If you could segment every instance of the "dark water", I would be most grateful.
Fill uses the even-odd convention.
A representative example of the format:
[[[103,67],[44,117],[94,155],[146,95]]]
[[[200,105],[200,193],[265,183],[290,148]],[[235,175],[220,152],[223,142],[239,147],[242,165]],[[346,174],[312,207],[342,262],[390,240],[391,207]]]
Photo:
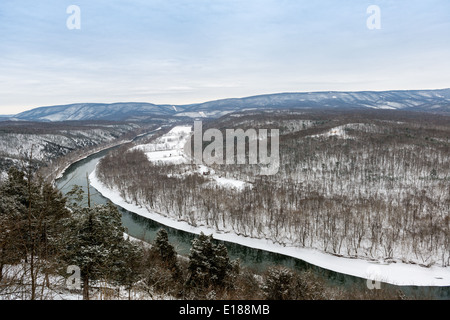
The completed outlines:
[[[367,280],[362,278],[347,275],[335,272],[315,266],[298,259],[283,255],[262,250],[250,248],[242,245],[220,241],[227,247],[229,255],[231,259],[240,259],[241,264],[259,271],[264,271],[270,266],[281,265],[298,270],[311,270],[316,274],[324,278],[330,284],[348,289],[354,287],[367,289]],[[155,238],[157,231],[162,228],[166,229],[169,235],[169,240],[175,247],[178,253],[182,255],[188,255],[192,241],[196,235],[168,227],[124,209],[118,206],[118,208],[122,215],[122,222],[128,234],[134,237],[151,243]],[[99,160],[109,152],[112,148],[95,154],[85,159],[72,164],[65,172],[62,178],[56,181],[57,186],[64,194],[71,190],[73,185],[77,185],[82,186],[86,194],[87,191],[87,181],[86,174],[90,174],[94,169]],[[450,287],[428,287],[406,286],[398,286],[382,283],[380,287],[395,290],[400,290],[409,297],[421,298],[444,299],[450,299]],[[94,204],[106,204],[108,200],[91,187],[91,202]]]

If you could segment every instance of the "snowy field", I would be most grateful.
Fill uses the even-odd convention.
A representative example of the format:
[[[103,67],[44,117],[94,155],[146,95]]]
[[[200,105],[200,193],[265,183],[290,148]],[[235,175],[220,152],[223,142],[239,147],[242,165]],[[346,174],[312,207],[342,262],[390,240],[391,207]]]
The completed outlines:
[[[363,278],[379,281],[396,285],[437,286],[450,286],[450,269],[436,266],[426,268],[418,265],[398,262],[389,264],[359,259],[340,257],[324,253],[317,250],[304,248],[283,246],[266,239],[259,239],[241,236],[228,231],[220,231],[202,226],[195,227],[184,221],[178,221],[174,219],[129,203],[120,197],[120,192],[116,189],[109,189],[98,180],[94,171],[89,177],[92,185],[104,196],[116,204],[130,211],[173,228],[196,234],[202,232],[206,234],[212,234],[215,239],[236,243],[250,247],[282,254],[303,260],[319,267],[341,273]],[[180,163],[188,160],[183,153],[183,146],[190,134],[191,127],[176,127],[153,143],[135,147],[144,151],[150,161],[157,161],[169,163]],[[236,188],[241,188],[245,186],[246,182],[218,177],[214,172],[210,172],[209,178],[215,183]],[[202,173],[209,169],[204,166],[198,166],[198,172]],[[337,134],[343,134],[340,130]]]
[[[314,135],[309,136],[313,138],[318,138],[322,137],[327,138],[331,137],[335,137],[343,139],[353,139],[353,137],[347,133],[347,129],[350,129],[357,130],[369,133],[377,128],[375,125],[371,125],[359,123],[352,123],[348,124],[335,127],[329,130],[324,133],[315,135]]]
[[[186,163],[190,161],[185,156],[183,152],[183,148],[190,136],[192,127],[188,126],[179,126],[174,128],[164,135],[151,143],[137,146],[132,149],[142,150],[146,155],[149,161],[157,163],[176,164]]]
[[[176,164],[189,163],[192,161],[184,154],[184,147],[191,135],[192,131],[192,126],[177,126],[161,137],[160,137],[153,142],[148,144],[135,146],[132,149],[142,150],[146,155],[149,161],[159,164]],[[195,172],[204,175],[212,182],[223,187],[230,188],[242,189],[250,184],[243,181],[219,176],[211,169],[204,165],[197,165]],[[187,174],[192,174],[193,172],[188,173]]]

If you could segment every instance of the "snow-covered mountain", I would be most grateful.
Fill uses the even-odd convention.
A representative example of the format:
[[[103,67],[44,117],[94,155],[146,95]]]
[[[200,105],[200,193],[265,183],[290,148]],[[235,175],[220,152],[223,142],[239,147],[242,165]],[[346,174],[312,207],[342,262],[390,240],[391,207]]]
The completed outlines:
[[[140,120],[158,117],[176,116],[197,117],[218,117],[228,113],[250,109],[313,108],[337,108],[346,109],[359,108],[405,110],[450,113],[450,89],[442,89],[440,90],[386,91],[338,92],[331,91],[327,92],[283,93],[262,95],[242,98],[226,99],[197,104],[183,105],[157,105],[149,103],[116,103],[112,104],[86,103],[37,108],[15,115],[14,118],[21,120],[46,121],[89,120]]]
[[[318,92],[296,93],[286,93],[262,95],[237,99],[227,99],[185,106],[185,112],[198,112],[202,111],[209,116],[214,111],[236,111],[245,109],[264,108],[362,108],[385,109],[401,109],[421,111],[436,111],[450,112],[450,89],[444,89],[442,90],[400,91],[392,91],[376,92],[372,91],[356,92]]]
[[[132,102],[128,103],[115,103],[111,104],[89,103],[84,103],[36,108],[28,111],[23,112],[15,116],[16,119],[35,121],[61,121],[84,120],[109,120],[113,121],[130,120],[138,120],[142,118],[147,118],[156,115],[172,115],[174,111],[172,106],[156,105],[149,103],[137,103]]]

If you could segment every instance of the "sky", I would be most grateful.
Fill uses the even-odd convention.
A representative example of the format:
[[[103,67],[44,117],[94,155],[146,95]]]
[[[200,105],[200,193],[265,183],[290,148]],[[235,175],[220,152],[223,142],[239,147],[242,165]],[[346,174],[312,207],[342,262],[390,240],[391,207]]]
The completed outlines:
[[[450,1],[446,0],[368,0],[166,0],[0,0],[0,114],[15,114],[35,107],[86,102],[112,103],[117,102],[147,102],[159,104],[185,104],[282,92],[441,89],[450,87]],[[80,11],[79,17],[67,8],[76,5]],[[379,7],[379,13],[367,9],[373,5]],[[72,28],[77,21],[80,28]]]

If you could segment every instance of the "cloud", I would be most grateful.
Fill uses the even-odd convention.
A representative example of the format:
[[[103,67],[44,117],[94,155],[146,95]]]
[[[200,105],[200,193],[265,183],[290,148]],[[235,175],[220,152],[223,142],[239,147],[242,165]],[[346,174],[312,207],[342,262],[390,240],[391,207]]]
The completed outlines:
[[[177,104],[204,101],[211,99],[290,91],[329,90],[375,90],[436,88],[448,86],[450,78],[450,67],[447,61],[450,54],[450,45],[448,41],[450,4],[447,0],[417,1],[376,1],[381,8],[382,30],[368,30],[366,24],[368,3],[355,0],[340,1],[256,0],[189,0],[158,0],[76,1],[81,10],[82,30],[68,30],[66,26],[66,9],[73,1],[20,1],[2,0],[0,4],[0,98],[0,113],[14,113],[18,110],[44,105],[89,101],[93,102],[142,101]]]

